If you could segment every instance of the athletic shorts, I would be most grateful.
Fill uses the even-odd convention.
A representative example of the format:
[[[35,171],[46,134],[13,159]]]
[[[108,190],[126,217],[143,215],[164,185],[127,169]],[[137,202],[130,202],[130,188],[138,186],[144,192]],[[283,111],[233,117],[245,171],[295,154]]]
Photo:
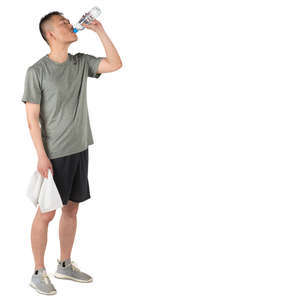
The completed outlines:
[[[50,159],[53,167],[53,178],[64,205],[70,200],[74,202],[81,202],[86,200],[90,198],[90,194],[88,176],[88,147],[86,150],[73,154],[57,158]]]

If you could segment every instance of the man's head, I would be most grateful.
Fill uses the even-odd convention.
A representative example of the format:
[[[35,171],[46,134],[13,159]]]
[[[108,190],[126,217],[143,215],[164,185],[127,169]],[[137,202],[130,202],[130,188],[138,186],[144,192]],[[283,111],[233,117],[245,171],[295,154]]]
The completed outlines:
[[[70,44],[78,39],[77,35],[73,31],[73,27],[70,23],[68,19],[63,16],[63,13],[57,11],[53,11],[41,18],[39,26],[40,32],[43,38],[50,46],[54,46],[56,44]]]

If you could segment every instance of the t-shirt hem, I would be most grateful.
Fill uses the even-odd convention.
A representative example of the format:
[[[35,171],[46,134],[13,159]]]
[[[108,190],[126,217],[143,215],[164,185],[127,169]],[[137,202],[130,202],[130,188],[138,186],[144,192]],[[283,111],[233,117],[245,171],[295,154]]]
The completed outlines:
[[[36,104],[40,104],[40,101],[36,100],[33,98],[22,98],[21,100],[25,105],[27,101],[28,102]]]
[[[49,160],[50,159],[53,159],[62,157],[70,155],[81,152],[87,149],[89,145],[91,145],[94,143],[91,143],[81,149],[73,151],[71,151],[61,154],[48,155]]]

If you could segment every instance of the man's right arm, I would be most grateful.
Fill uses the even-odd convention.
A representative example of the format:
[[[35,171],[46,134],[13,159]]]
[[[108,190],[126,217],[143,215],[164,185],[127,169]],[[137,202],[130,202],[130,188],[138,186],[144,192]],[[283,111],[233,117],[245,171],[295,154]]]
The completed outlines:
[[[51,162],[48,157],[45,151],[42,139],[41,133],[41,129],[39,124],[40,104],[33,103],[29,102],[26,102],[26,111],[27,123],[29,128],[30,134],[32,139],[37,153],[38,159],[38,170],[42,176],[47,178],[48,176],[48,170],[50,167],[53,176],[53,170]]]

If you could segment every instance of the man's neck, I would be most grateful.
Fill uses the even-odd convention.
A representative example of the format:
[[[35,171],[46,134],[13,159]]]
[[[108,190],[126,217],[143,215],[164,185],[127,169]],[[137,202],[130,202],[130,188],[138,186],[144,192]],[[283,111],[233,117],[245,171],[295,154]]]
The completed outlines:
[[[62,63],[66,61],[68,57],[68,47],[54,47],[56,48],[51,48],[51,50],[49,54],[48,55],[49,58],[54,61],[60,63]]]

